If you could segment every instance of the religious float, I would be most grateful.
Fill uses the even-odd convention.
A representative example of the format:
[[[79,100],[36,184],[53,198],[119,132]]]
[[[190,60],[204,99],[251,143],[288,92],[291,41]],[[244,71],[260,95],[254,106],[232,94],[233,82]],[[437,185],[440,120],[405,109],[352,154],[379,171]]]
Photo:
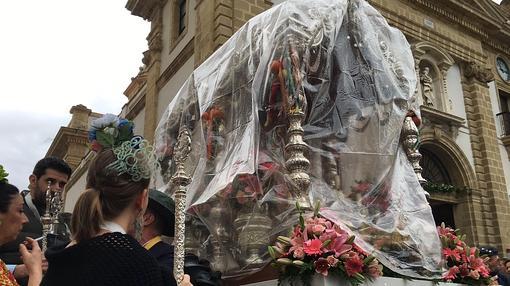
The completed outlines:
[[[233,280],[259,272],[271,263],[281,270],[280,282],[292,284],[334,285],[321,279],[329,272],[339,274],[333,278],[355,285],[365,283],[381,275],[380,263],[392,273],[413,279],[440,279],[444,269],[439,236],[423,189],[418,149],[420,116],[415,91],[417,77],[409,44],[401,32],[389,26],[383,17],[364,0],[289,0],[251,19],[191,74],[167,108],[157,128],[155,143],[161,168],[157,183],[158,188],[175,196],[176,204],[176,278],[183,274],[182,258],[185,250],[208,260],[224,279]],[[431,282],[388,282],[386,277],[374,280],[375,285],[431,285]],[[303,278],[306,269],[312,276],[300,282],[292,278]],[[253,285],[275,285],[274,280]],[[316,265],[320,259],[322,268]]]

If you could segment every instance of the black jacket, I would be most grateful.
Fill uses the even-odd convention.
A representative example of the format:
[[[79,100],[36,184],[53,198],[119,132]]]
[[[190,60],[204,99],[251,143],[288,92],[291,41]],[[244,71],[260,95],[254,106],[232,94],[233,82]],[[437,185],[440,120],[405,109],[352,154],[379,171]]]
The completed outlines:
[[[190,275],[191,281],[194,286],[214,286],[221,285],[220,281],[221,273],[212,271],[208,262],[204,260],[200,260],[196,255],[190,254],[186,254],[185,259],[184,272]],[[149,252],[155,257],[159,264],[166,272],[173,273],[174,257],[174,248],[170,244],[160,241],[150,248]]]
[[[171,273],[164,271],[153,257],[134,239],[130,236],[115,232],[105,234],[66,248],[65,244],[51,248],[46,252],[49,268],[43,279],[41,285],[56,286],[64,285],[85,286],[117,286],[135,286],[148,285],[159,286],[176,284]]]
[[[170,273],[174,272],[173,271],[174,251],[173,246],[162,241],[160,241],[157,243],[149,249],[149,251],[153,257],[157,260],[159,265],[168,272]]]

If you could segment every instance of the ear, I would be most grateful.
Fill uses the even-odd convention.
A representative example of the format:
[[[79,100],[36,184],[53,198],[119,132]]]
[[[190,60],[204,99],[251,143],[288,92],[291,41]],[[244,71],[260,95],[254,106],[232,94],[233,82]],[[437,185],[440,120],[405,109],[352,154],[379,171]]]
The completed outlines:
[[[29,177],[29,189],[31,190],[36,188],[37,184],[37,177],[33,174],[32,173]]]
[[[148,202],[148,189],[144,189],[144,190],[139,196],[136,200],[135,203],[136,208],[140,210],[145,213],[146,208],[147,210]]]
[[[143,217],[143,226],[146,227],[154,223],[155,219],[155,217],[153,213],[149,211],[146,211]]]

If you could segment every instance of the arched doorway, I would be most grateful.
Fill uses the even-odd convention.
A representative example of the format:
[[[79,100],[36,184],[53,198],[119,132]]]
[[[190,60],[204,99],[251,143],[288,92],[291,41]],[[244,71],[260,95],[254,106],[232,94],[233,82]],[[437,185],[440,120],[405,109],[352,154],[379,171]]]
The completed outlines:
[[[420,151],[422,155],[421,165],[423,169],[422,175],[424,179],[426,179],[428,184],[453,186],[448,170],[435,153],[434,155],[434,150],[430,150],[426,147],[422,147]],[[441,199],[438,194],[432,193],[429,201],[436,225],[440,225],[443,221],[446,225],[455,229],[456,227],[454,215],[454,209],[457,203],[450,200]]]
[[[423,170],[423,174],[424,178],[433,183],[451,185],[460,189],[466,188],[474,192],[468,191],[450,193],[434,192],[430,192],[429,202],[431,206],[436,223],[445,222],[453,227],[461,229],[463,233],[467,234],[467,239],[468,243],[476,243],[478,234],[477,225],[474,209],[474,204],[476,199],[477,187],[476,176],[465,154],[452,138],[436,132],[431,128],[423,128],[420,135],[421,139],[420,153],[423,155],[421,163]]]

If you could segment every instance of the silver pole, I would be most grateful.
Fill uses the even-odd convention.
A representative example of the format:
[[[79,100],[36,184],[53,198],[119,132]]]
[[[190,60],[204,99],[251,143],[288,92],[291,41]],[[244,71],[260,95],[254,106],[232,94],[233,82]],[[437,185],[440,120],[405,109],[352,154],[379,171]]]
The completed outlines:
[[[175,241],[174,266],[173,273],[178,285],[182,282],[184,275],[185,240],[185,228],[186,186],[191,182],[191,178],[186,173],[184,164],[188,157],[191,151],[191,137],[189,129],[185,126],[181,126],[175,147],[174,148],[174,160],[177,168],[176,173],[172,176],[171,181],[177,188],[175,192],[175,228],[174,243]]]

